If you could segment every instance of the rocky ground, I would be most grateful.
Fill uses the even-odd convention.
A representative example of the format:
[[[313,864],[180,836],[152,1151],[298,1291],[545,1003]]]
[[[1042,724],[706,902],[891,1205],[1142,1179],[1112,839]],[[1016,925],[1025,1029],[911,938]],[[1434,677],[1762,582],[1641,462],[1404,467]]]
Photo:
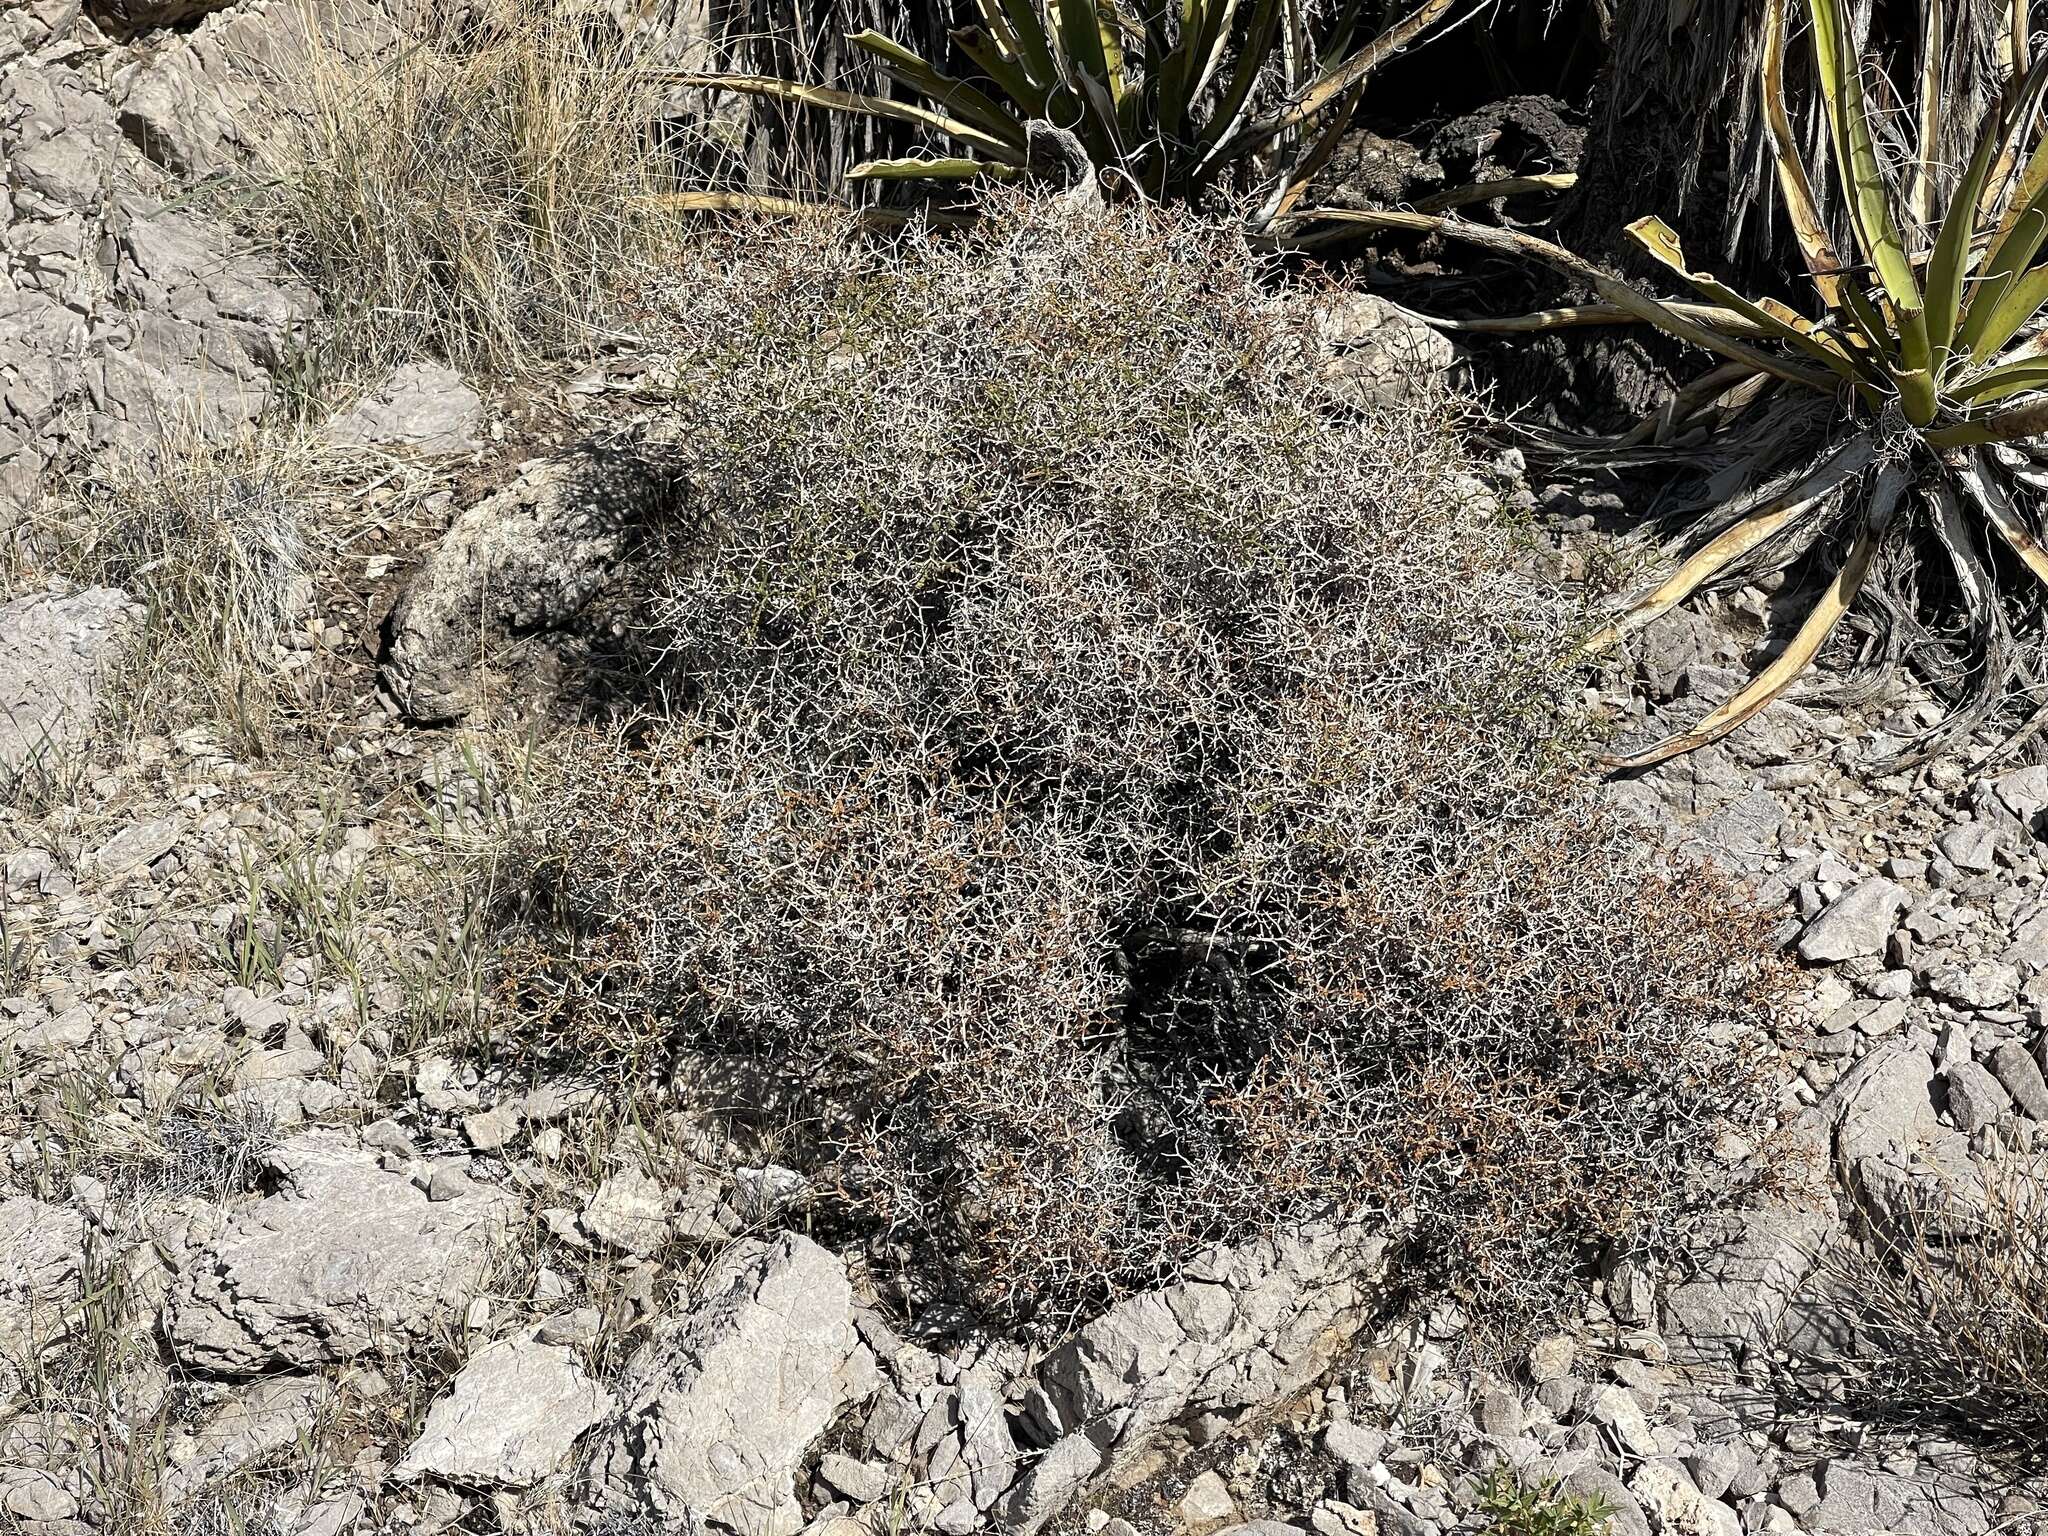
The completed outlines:
[[[1214,1255],[1167,1289],[1126,1300],[1061,1343],[925,1346],[894,1329],[860,1269],[807,1230],[808,1190],[765,1143],[736,1144],[693,1113],[688,1082],[647,1114],[584,1083],[494,1067],[478,1022],[479,947],[503,834],[527,795],[527,724],[496,705],[578,665],[580,642],[535,642],[585,611],[648,509],[674,491],[634,421],[632,365],[570,380],[545,417],[425,365],[402,369],[316,431],[331,460],[329,549],[266,644],[284,721],[265,749],[204,713],[172,729],[143,709],[162,621],[130,592],[69,581],[30,550],[11,561],[0,639],[0,1526],[31,1535],[176,1527],[294,1532],[708,1528],[743,1536],[1050,1528],[1204,1536],[1230,1528],[1363,1536],[1485,1528],[1501,1472],[1607,1501],[1616,1533],[2047,1530],[2026,1494],[1947,1439],[1873,1431],[1844,1406],[1858,1343],[1829,1325],[1827,1253],[1928,1211],[1964,1225],[2048,1148],[2048,769],[1948,758],[1890,777],[1867,766],[1920,703],[1779,704],[1738,736],[1612,791],[1671,851],[1745,876],[1816,984],[1778,1023],[1778,1140],[1724,1149],[1730,1166],[1768,1161],[1767,1194],[1701,1233],[1688,1267],[1605,1275],[1573,1325],[1502,1355],[1474,1322],[1446,1311],[1394,1324],[1383,1240],[1337,1228]],[[319,306],[190,193],[259,132],[266,81],[284,66],[275,0],[161,5],[32,0],[0,21],[0,524],[42,525],[64,477],[182,436],[230,442],[275,411]],[[1681,713],[1726,689],[1767,598],[1655,628],[1599,702],[1619,712]],[[1349,367],[1370,389],[1445,354],[1431,336],[1356,350]],[[1571,575],[1596,536],[1565,519],[1557,559]],[[1388,329],[1377,308],[1345,335]]]

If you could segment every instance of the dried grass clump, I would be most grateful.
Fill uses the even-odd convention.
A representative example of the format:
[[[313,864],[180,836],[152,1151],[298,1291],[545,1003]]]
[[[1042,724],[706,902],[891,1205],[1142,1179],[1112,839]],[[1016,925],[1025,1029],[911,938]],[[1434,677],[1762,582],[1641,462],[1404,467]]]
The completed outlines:
[[[1870,1245],[1845,1245],[1824,1255],[1821,1270],[1828,1320],[1843,1343],[1842,1383],[1850,1404],[1877,1422],[1954,1436],[1981,1448],[2019,1475],[2048,1485],[2048,1166],[2037,1160],[1993,1171],[1966,1215],[1909,1201],[1895,1224],[1873,1225]]]
[[[115,680],[116,705],[130,725],[167,730],[195,712],[211,716],[238,753],[267,755],[290,696],[280,666],[280,644],[310,602],[315,571],[324,555],[316,514],[334,473],[320,450],[297,440],[258,434],[223,446],[171,441],[149,456],[113,460],[72,484],[68,498],[52,501],[31,536],[52,567],[76,581],[122,587],[147,608],[147,622],[133,660]]]
[[[650,196],[660,188],[657,122],[672,91],[661,51],[611,25],[578,0],[489,0],[488,4],[414,6],[400,47],[364,54],[315,31],[309,33],[297,126],[279,153],[272,207],[286,256],[329,305],[335,320],[332,346],[343,366],[367,369],[428,352],[471,371],[516,371],[587,350],[616,330],[626,297],[673,240],[677,219]]]
[[[1159,1275],[1206,1241],[1249,1236],[1318,1210],[1415,1211],[1425,1253],[1469,1288],[1537,1287],[1599,1247],[1653,1241],[1693,1199],[1716,1126],[1758,1111],[1736,1041],[1764,1002],[1759,936],[1708,881],[1665,883],[1573,787],[1580,746],[1560,715],[1559,645],[1574,615],[1522,570],[1522,540],[1478,508],[1445,401],[1369,418],[1324,415],[1303,386],[1296,321],[1240,238],[1171,213],[1118,212],[1092,225],[1018,206],[960,239],[873,250],[824,229],[732,241],[678,278],[680,437],[697,452],[709,536],[661,584],[665,712],[579,752],[549,794],[530,858],[546,916],[507,963],[508,1046],[644,1068],[677,1045],[752,1058],[787,1075],[808,1115],[793,1138],[922,1275],[945,1273],[982,1307],[1049,1316]]]

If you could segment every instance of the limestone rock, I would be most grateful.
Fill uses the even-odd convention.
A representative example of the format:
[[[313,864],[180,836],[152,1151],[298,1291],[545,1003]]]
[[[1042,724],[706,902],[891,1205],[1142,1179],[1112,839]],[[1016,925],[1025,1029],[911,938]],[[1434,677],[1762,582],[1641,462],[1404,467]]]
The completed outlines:
[[[125,593],[109,587],[70,592],[54,591],[0,604],[0,789],[26,770],[58,771],[89,739],[101,684],[135,609]]]
[[[1662,1300],[1662,1325],[1675,1358],[1693,1367],[1727,1370],[1767,1348],[1778,1334],[1792,1302],[1840,1224],[1829,1180],[1830,1139],[1820,1117],[1811,1115],[1786,1130],[1771,1156],[1780,1173],[1770,1196],[1746,1207],[1710,1215],[1692,1248],[1696,1258],[1692,1272],[1665,1288]]]
[[[563,1466],[576,1440],[612,1410],[613,1397],[588,1376],[571,1350],[519,1335],[483,1347],[459,1370],[447,1392],[430,1407],[424,1431],[394,1470],[401,1479],[427,1474],[461,1486],[530,1487]]]
[[[1177,1420],[1205,1413],[1228,1413],[1283,1399],[1316,1377],[1361,1325],[1373,1304],[1382,1271],[1384,1242],[1332,1225],[1236,1247],[1213,1249],[1189,1264],[1181,1282],[1122,1301],[1049,1356],[1037,1372],[1046,1404],[1063,1436],[1018,1482],[1001,1507],[1005,1524],[1027,1533],[1037,1530],[1094,1479],[1114,1473],[1139,1453],[1154,1433]]]
[[[1314,343],[1314,373],[1319,390],[1334,401],[1359,408],[1382,408],[1403,404],[1440,387],[1456,358],[1450,341],[1418,317],[1374,295],[1347,291],[1317,302],[1307,316]]]
[[[1909,894],[1889,879],[1871,876],[1842,894],[1811,922],[1796,943],[1799,956],[1810,963],[1825,964],[1881,954]]]
[[[2048,1080],[2037,1063],[2017,1041],[2008,1041],[1995,1048],[1988,1060],[1989,1068],[2023,1113],[2038,1121],[2048,1121]]]
[[[1668,1460],[1651,1459],[1638,1466],[1626,1484],[1650,1520],[1654,1530],[1666,1536],[1742,1536],[1743,1524],[1734,1510],[1716,1500],[1705,1497],[1678,1466]]]
[[[467,509],[424,561],[387,617],[381,673],[386,686],[406,714],[424,722],[457,719],[475,705],[478,657],[517,636],[563,627],[598,593],[646,525],[667,513],[680,500],[682,479],[647,453],[592,446],[564,458],[527,465],[514,482]]]
[[[629,1167],[606,1179],[595,1192],[582,1214],[581,1225],[587,1234],[605,1244],[642,1258],[652,1255],[664,1245],[668,1232],[667,1199],[661,1185],[641,1169]]]
[[[792,1536],[804,1525],[794,1481],[804,1457],[846,1408],[868,1397],[877,1386],[874,1359],[855,1331],[850,1287],[841,1261],[809,1239],[788,1233],[772,1242],[739,1242],[713,1274],[700,1301],[665,1325],[631,1358],[619,1386],[621,1413],[599,1447],[593,1468],[606,1505],[696,1527],[715,1527],[745,1536]]]
[[[398,368],[371,394],[331,420],[323,431],[326,440],[339,447],[403,449],[431,455],[452,455],[474,452],[483,445],[484,408],[481,398],[454,370],[437,363],[415,363]]]
[[[17,1358],[31,1342],[60,1332],[64,1313],[79,1300],[84,1261],[85,1229],[84,1218],[74,1209],[46,1204],[26,1196],[0,1197],[0,1254],[7,1256],[0,1266],[0,1359]]]
[[[384,1170],[375,1154],[340,1132],[308,1131],[279,1147],[267,1160],[283,1187],[231,1220],[219,1237],[198,1251],[164,1302],[164,1333],[178,1359],[190,1368],[236,1375],[343,1360],[425,1339],[463,1313],[487,1273],[492,1250],[517,1206],[504,1192],[478,1185],[458,1197],[436,1203],[404,1176]]]

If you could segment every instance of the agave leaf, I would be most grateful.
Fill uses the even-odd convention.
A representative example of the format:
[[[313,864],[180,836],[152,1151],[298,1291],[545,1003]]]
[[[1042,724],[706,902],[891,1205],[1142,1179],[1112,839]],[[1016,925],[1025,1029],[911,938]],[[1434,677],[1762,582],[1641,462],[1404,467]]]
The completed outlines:
[[[1201,25],[1189,50],[1197,69],[1189,90],[1190,99],[1198,99],[1210,88],[1223,61],[1231,33],[1231,24],[1238,8],[1239,0],[1186,0],[1190,10],[1199,8]]]
[[[1767,126],[1781,189],[1799,248],[1825,304],[1837,306],[1843,266],[1821,217],[1806,165],[1798,153],[1796,140],[1785,105],[1784,60],[1786,37],[1785,0],[1768,0],[1762,50],[1762,90]]]
[[[1995,237],[1979,278],[1971,292],[1959,336],[1975,361],[1982,362],[1998,348],[1987,339],[1994,329],[1994,318],[2048,236],[2048,137],[2044,139],[2035,156],[2042,162],[2043,181],[2029,201],[2007,214],[2012,222]],[[2030,163],[2028,177],[2035,173]]]
[[[1491,334],[1542,332],[1571,327],[1643,323],[1640,313],[1612,303],[1597,302],[1556,308],[1517,316],[1458,319],[1428,316],[1429,323],[1443,330]],[[1664,306],[1682,317],[1738,335],[1751,336],[1766,335],[1764,329],[1737,312],[1712,305],[1666,300]]]
[[[725,74],[685,74],[677,77],[678,83],[698,89],[723,89],[826,109],[911,122],[933,128],[1008,163],[1021,164],[1023,151],[963,120],[907,102],[791,82],[772,77]]]
[[[1214,159],[1223,148],[1224,141],[1243,112],[1260,73],[1269,59],[1277,37],[1281,13],[1278,0],[1254,0],[1254,8],[1249,18],[1234,70],[1217,103],[1201,136],[1201,142],[1210,152],[1204,160]]]
[[[1984,315],[1974,355],[1980,358],[1993,358],[2008,345],[2012,339],[2048,302],[2048,261],[2035,266],[2004,287],[1998,299]]]
[[[1573,173],[1543,173],[1468,184],[1436,193],[1416,201],[1413,206],[1419,212],[1441,212],[1506,196],[1568,190],[1577,185],[1578,177]]]
[[[2048,552],[2029,527],[2004,486],[1980,453],[1957,455],[1950,466],[1962,488],[1977,505],[1998,535],[2044,584],[2048,584]]]
[[[1299,217],[1439,234],[1500,252],[1544,262],[1588,284],[1602,299],[1674,336],[1763,373],[1830,395],[1838,388],[1832,372],[1808,368],[1788,358],[1761,351],[1735,336],[1687,317],[1681,310],[1647,295],[1560,246],[1515,229],[1474,223],[1453,214],[1435,215],[1401,211],[1317,209]]]
[[[1025,143],[1024,125],[1008,110],[976,88],[939,71],[912,50],[871,29],[851,34],[847,41],[880,59],[885,73],[928,98],[951,115],[973,123],[1021,151]]]
[[[1931,423],[1938,409],[1932,357],[1921,292],[1892,215],[1890,199],[1872,137],[1870,113],[1863,92],[1861,62],[1850,54],[1839,0],[1809,0],[1819,73],[1842,179],[1850,191],[1851,222],[1864,258],[1874,266],[1893,307],[1893,331],[1898,341],[1898,365],[1890,375],[1908,420],[1918,427]]]
[[[1922,232],[1932,229],[1936,212],[1937,192],[1934,173],[1941,153],[1942,89],[1944,78],[1946,17],[1945,0],[1922,0],[1919,69],[1919,141],[1912,167],[1907,201]],[[1930,334],[1939,346],[1938,334],[1930,326]]]
[[[1892,216],[1890,200],[1872,138],[1870,116],[1862,85],[1861,62],[1851,54],[1839,0],[1808,0],[1821,86],[1842,179],[1848,189],[1851,220],[1864,258],[1873,265],[1898,314],[1902,341],[1914,315],[1923,308],[1918,285]]]
[[[647,194],[634,201],[678,211],[690,212],[755,213],[785,218],[826,212],[845,213],[845,205],[809,201],[765,194],[695,190]]]
[[[869,160],[856,165],[846,173],[847,181],[933,180],[969,180],[986,175],[999,178],[1016,176],[1017,168],[968,157],[943,157],[912,156]]]
[[[1908,483],[1905,470],[1889,466],[1881,470],[1871,494],[1871,503],[1840,569],[1782,653],[1749,682],[1696,725],[1673,734],[1638,753],[1606,762],[1613,771],[1631,771],[1646,768],[1710,743],[1736,729],[1779,697],[1811,662],[1862,589],[1881,539]]]
[[[1842,351],[1814,337],[1707,274],[1690,271],[1677,235],[1660,219],[1649,216],[1626,225],[1627,231],[1647,253],[1713,302],[1745,316],[1767,334],[1794,347],[1846,381],[1862,385],[1866,376]]]
[[[1048,92],[1063,77],[1059,62],[1055,56],[1053,38],[1037,0],[995,0],[1002,6],[1016,55],[1033,79],[1042,83]]]
[[[1098,0],[1057,0],[1058,42],[1073,70],[1086,79],[1091,78],[1110,89],[1113,96],[1121,96],[1121,86],[1117,79],[1121,61],[1120,43],[1098,7]]]
[[[1330,115],[1320,130],[1314,148],[1306,155],[1289,166],[1285,179],[1278,188],[1270,209],[1257,223],[1258,228],[1268,227],[1273,219],[1285,217],[1306,193],[1339,148],[1366,94],[1361,89],[1346,97],[1337,111]]]
[[[1664,403],[1615,440],[1616,448],[1631,448],[1649,442],[1665,445],[1701,411],[1740,391],[1751,395],[1764,378],[1740,363],[1722,362],[1679,389]]]
[[[1938,450],[2022,440],[2048,432],[2048,400],[2036,400],[1998,412],[1933,430],[1925,434],[1926,443]]]
[[[2037,356],[2004,362],[1969,380],[1952,391],[1958,403],[1985,406],[2023,394],[2048,388],[2048,359]]]
[[[1003,46],[994,35],[981,29],[967,28],[953,32],[950,37],[961,52],[1033,118],[1046,118],[1052,88],[1049,83],[1033,78],[1023,63]]]
[[[1870,436],[1861,433],[1835,450],[1797,483],[1756,512],[1717,535],[1681,564],[1667,580],[1583,644],[1587,654],[1602,651],[1666,614],[1731,563],[1766,543],[1872,463],[1876,454]]]
[[[1953,351],[1962,307],[1963,286],[1975,231],[1976,211],[1999,147],[2005,138],[2003,118],[1995,115],[1980,138],[1964,175],[1951,198],[1928,264],[1926,287],[1928,334],[1945,367]]]
[[[1991,349],[1981,346],[1992,312],[2033,260],[2048,233],[2048,133],[2038,136],[1993,234],[1976,284],[1971,288],[1959,337],[1977,361],[1984,361]],[[2042,70],[2030,71],[2018,93],[2010,130],[2017,135],[2015,145],[2033,128],[2043,89]]]
[[[1385,62],[1402,52],[1436,25],[1453,6],[1456,0],[1425,0],[1416,9],[1387,27],[1373,41],[1330,70],[1259,131],[1261,141],[1298,124],[1315,115],[1333,99],[1362,83]]]
[[[1154,110],[1159,137],[1165,145],[1175,145],[1182,139],[1194,96],[1190,81],[1195,64],[1194,46],[1203,21],[1204,0],[1182,0],[1181,32],[1177,41],[1169,43],[1163,29],[1163,6],[1159,11],[1160,23],[1155,26],[1152,13],[1147,15],[1148,60],[1146,77],[1156,83],[1157,100]]]

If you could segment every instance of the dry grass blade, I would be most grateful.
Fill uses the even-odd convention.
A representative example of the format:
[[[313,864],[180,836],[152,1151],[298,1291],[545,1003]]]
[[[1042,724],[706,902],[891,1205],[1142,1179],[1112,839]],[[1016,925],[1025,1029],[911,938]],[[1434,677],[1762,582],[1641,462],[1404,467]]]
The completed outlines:
[[[1938,1200],[1961,1203],[1964,1231],[1955,1232],[1956,1209],[1937,1211],[1917,1200],[1886,1216],[1866,1212],[1867,1245],[1845,1247],[1824,1256],[1820,1271],[1823,1299],[1835,1333],[1844,1341],[1842,1392],[1850,1406],[1881,1423],[1918,1432],[1953,1435],[1975,1444],[2023,1480],[2048,1477],[2048,1170],[2025,1160],[1991,1177],[1982,1191],[1945,1191]]]

